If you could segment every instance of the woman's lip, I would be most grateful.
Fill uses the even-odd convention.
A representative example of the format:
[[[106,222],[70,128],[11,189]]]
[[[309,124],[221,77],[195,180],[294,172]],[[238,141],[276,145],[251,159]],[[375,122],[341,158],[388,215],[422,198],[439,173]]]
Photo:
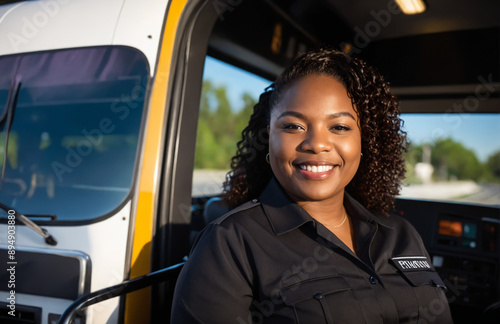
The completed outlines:
[[[303,161],[301,162],[295,162],[294,165],[298,167],[301,165],[322,166],[327,166],[332,165],[330,166],[335,166],[335,164],[327,161]]]
[[[304,170],[300,168],[300,165],[296,165],[296,169],[305,177],[309,179],[311,179],[320,180],[325,179],[331,175],[336,168],[336,166],[333,166],[333,168],[327,171],[321,172],[315,172]],[[326,164],[318,164],[320,165],[324,165]],[[332,164],[328,164],[326,165],[331,165]],[[308,164],[311,165],[313,164]]]

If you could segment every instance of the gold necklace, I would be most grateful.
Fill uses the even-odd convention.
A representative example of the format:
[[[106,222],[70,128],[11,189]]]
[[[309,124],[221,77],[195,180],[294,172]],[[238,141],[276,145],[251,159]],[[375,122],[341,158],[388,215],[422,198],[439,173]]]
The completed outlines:
[[[332,226],[333,228],[337,228],[342,226],[345,222],[347,218],[347,214],[344,209],[344,217],[342,221],[339,225],[336,225],[334,226],[326,224],[328,226]]]

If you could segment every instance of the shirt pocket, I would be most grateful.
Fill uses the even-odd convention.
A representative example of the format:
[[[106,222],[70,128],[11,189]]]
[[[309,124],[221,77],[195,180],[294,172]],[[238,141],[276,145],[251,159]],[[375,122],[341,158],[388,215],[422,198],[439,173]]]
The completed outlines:
[[[428,270],[426,271],[405,271],[400,273],[403,278],[413,287],[414,294],[416,298],[417,304],[409,315],[411,322],[422,323],[427,323],[426,318],[431,318],[435,321],[431,323],[450,323],[449,310],[448,302],[445,293],[447,288],[437,272],[433,270]]]
[[[365,323],[364,318],[358,304],[353,295],[350,287],[343,277],[336,276],[326,277],[310,279],[284,288],[280,291],[280,295],[285,305],[292,308],[295,318],[295,323],[305,324],[309,323],[314,324],[328,323],[326,324],[339,323]]]
[[[413,287],[430,286],[437,288],[441,288],[445,291],[447,289],[443,281],[435,271],[431,270],[425,271],[404,271],[400,273],[404,277],[406,281],[410,283]]]

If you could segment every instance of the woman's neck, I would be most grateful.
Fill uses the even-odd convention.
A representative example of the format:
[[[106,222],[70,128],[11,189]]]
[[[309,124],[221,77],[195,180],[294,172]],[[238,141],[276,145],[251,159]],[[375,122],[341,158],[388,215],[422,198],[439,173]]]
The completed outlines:
[[[349,249],[355,253],[354,243],[351,223],[350,218],[344,206],[344,192],[335,199],[332,199],[328,201],[319,201],[297,202],[311,217],[322,224],[342,241]]]
[[[320,201],[298,201],[297,203],[312,217],[316,220],[325,225],[334,226],[340,224],[344,219],[346,215],[346,212],[343,201],[344,201],[344,193],[342,192],[328,200]]]

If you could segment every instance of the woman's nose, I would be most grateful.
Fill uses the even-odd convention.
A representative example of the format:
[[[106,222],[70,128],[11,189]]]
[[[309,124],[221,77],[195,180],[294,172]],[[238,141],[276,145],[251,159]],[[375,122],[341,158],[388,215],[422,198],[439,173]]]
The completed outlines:
[[[314,153],[328,152],[333,149],[332,135],[329,131],[325,130],[313,129],[309,129],[306,134],[305,138],[301,144],[301,148],[302,150]]]

